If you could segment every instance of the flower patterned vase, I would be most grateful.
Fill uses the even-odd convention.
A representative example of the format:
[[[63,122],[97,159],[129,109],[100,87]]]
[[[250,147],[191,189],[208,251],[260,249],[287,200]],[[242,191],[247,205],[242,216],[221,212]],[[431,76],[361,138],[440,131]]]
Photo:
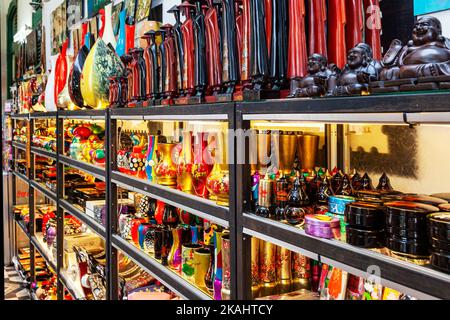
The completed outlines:
[[[69,93],[71,100],[75,106],[80,108],[84,107],[84,102],[83,97],[81,93],[81,89],[80,84],[82,71],[87,57],[89,53],[89,49],[91,46],[90,42],[92,38],[91,33],[86,33],[84,40],[84,44],[79,50],[76,58],[72,66],[69,77],[68,86]]]
[[[222,300],[230,300],[230,285],[231,281],[230,252],[230,234],[226,234],[222,236],[222,265],[223,269],[222,280],[222,287],[221,292],[222,296]]]
[[[176,167],[173,161],[174,150],[177,144],[171,143],[158,143],[158,155],[159,161],[155,168],[155,175],[157,179],[158,184],[171,187],[175,187],[176,185],[177,172]]]
[[[261,297],[272,295],[276,293],[276,289],[277,285],[276,280],[276,245],[265,241],[260,241],[260,268],[261,290]]]
[[[192,181],[193,189],[196,195],[200,197],[206,198],[208,195],[208,190],[206,185],[208,177],[213,167],[212,158],[209,156],[207,148],[208,147],[207,138],[207,133],[200,132],[197,136],[197,142],[194,146],[194,161],[192,165]]]
[[[177,271],[179,273],[181,273],[181,256],[182,246],[181,242],[182,234],[183,230],[182,227],[180,227],[172,229],[172,238],[173,240],[171,250],[169,253],[168,262],[170,268]]]
[[[200,248],[196,250],[195,250],[194,254],[195,272],[195,284],[199,287],[205,290],[207,289],[206,282],[205,284],[206,275],[210,266],[211,256],[212,255],[210,249],[206,248]]]
[[[136,175],[138,178],[145,179],[147,178],[145,170],[145,156],[142,152],[142,147],[140,146],[134,146],[130,158],[130,167],[133,175]]]
[[[178,158],[177,165],[177,188],[182,191],[188,193],[193,193],[192,168],[193,159],[192,142],[192,132],[186,130],[183,134],[182,148]]]
[[[201,248],[201,244],[195,244],[189,243],[187,244],[183,244],[182,247],[182,276],[186,279],[191,282],[195,282],[195,265],[194,254],[195,250]]]
[[[114,76],[122,76],[124,72],[124,66],[120,59],[110,47],[106,45],[102,38],[98,38],[88,55],[86,59],[81,77],[81,93],[87,106],[97,109],[105,109],[109,104],[109,79]]]
[[[70,66],[70,62],[67,56],[68,40],[66,40],[63,44],[55,66],[56,70],[55,79],[55,89],[54,93],[55,103],[58,108],[68,108],[71,102],[68,90],[68,82]]]

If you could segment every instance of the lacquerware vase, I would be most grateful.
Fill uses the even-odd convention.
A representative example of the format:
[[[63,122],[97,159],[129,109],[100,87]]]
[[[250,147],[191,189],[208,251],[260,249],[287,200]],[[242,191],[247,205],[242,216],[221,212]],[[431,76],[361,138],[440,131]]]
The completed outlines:
[[[171,143],[158,143],[158,155],[159,161],[155,168],[155,175],[157,179],[158,184],[171,187],[175,187],[177,183],[176,181],[177,177],[177,169],[173,161],[174,150],[177,144]]]
[[[195,250],[200,249],[202,245],[189,243],[190,244],[183,244],[182,249],[182,276],[186,279],[191,282],[195,282],[195,261],[194,256]]]
[[[178,189],[184,192],[188,193],[192,193],[193,191],[192,167],[193,161],[192,138],[192,131],[187,131],[183,133],[182,148],[178,158],[177,169],[177,185]]]
[[[103,34],[102,38],[106,45],[110,45],[112,49],[116,49],[117,44],[113,29],[112,22],[112,3],[109,4],[104,7],[104,27]]]
[[[210,259],[208,269],[205,275],[204,282],[205,280],[205,285],[208,291],[208,292],[213,293],[214,287],[214,275],[215,261],[214,256],[215,258],[214,251],[214,247],[213,245],[209,245],[210,255]]]
[[[159,200],[157,200],[157,202],[155,212],[155,219],[158,225],[162,225],[163,223],[163,218],[165,206],[165,203]]]
[[[146,158],[146,163],[145,170],[147,177],[148,181],[153,181],[154,177],[154,168],[156,164],[156,158],[157,140],[157,136],[153,135],[148,135],[148,140]]]
[[[168,262],[169,267],[174,270],[175,270],[179,273],[181,273],[181,256],[182,246],[181,241],[183,229],[182,227],[180,227],[172,229],[172,238],[173,240],[171,250],[169,253]]]
[[[125,53],[126,39],[125,25],[126,13],[126,7],[124,6],[122,10],[119,14],[119,33],[116,46],[116,52],[119,57],[123,56],[126,52]]]
[[[55,80],[55,92],[54,90],[55,103],[58,108],[67,108],[70,103],[70,97],[68,93],[68,76],[70,68],[69,60],[67,56],[68,40],[66,40],[63,44],[60,52],[57,59],[55,69],[56,67]]]
[[[80,84],[81,80],[81,76],[86,59],[89,53],[91,34],[87,33],[84,40],[84,44],[79,50],[77,56],[73,65],[70,72],[68,84],[69,94],[72,101],[76,106],[80,108],[84,107],[84,102],[83,97],[81,93],[81,88]]]
[[[208,143],[206,138],[208,134],[201,132],[197,134],[197,142],[194,146],[194,159],[191,172],[192,176],[192,183],[194,194],[200,197],[208,197],[208,190],[206,185],[207,179],[210,174],[213,167],[211,158],[206,156]]]
[[[201,288],[203,289],[207,289],[206,283],[205,282],[206,274],[208,273],[208,269],[210,264],[211,256],[212,255],[209,249],[207,248],[200,248],[196,250],[195,250],[194,254],[195,274],[195,284]]]
[[[51,60],[51,70],[49,75],[47,81],[45,92],[45,108],[47,112],[55,111],[57,110],[55,101],[54,97],[55,83],[56,63],[57,57],[52,55]]]
[[[92,108],[99,109],[103,109],[107,107],[109,103],[109,79],[114,76],[118,77],[123,75],[124,71],[124,66],[120,59],[112,49],[106,45],[104,41],[99,37],[89,53],[86,59],[81,77],[81,92],[86,105]]]
[[[166,204],[165,206],[163,215],[162,222],[165,226],[169,228],[173,228],[177,226],[179,219],[178,215],[177,210],[176,208],[170,205]]]
[[[217,142],[216,142],[214,159],[215,163],[213,168],[206,181],[206,186],[212,197],[218,205],[225,206],[229,206],[229,174],[228,165],[226,160],[226,156],[224,136],[223,132],[219,132],[217,136]]]
[[[231,281],[230,250],[231,250],[230,245],[230,234],[226,234],[222,236],[222,260],[223,274],[221,294],[222,294],[222,300],[230,300],[230,285]]]

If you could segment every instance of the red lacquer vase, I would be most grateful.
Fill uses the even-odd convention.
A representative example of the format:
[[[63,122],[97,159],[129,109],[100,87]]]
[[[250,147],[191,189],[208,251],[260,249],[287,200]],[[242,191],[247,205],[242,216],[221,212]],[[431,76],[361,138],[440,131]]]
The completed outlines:
[[[306,10],[304,0],[289,0],[289,19],[290,23],[289,28],[290,33],[288,47],[288,79],[298,79],[304,77],[307,71],[307,52],[306,45],[305,20]]]
[[[323,56],[327,57],[327,40],[326,36],[327,26],[327,9],[326,0],[309,0],[309,55],[316,53],[322,54]]]
[[[208,96],[220,90],[222,82],[222,64],[220,48],[220,30],[218,16],[216,8],[213,5],[213,0],[208,0],[208,9],[205,15],[206,50],[207,68],[207,88]]]
[[[196,142],[194,146],[194,162],[192,166],[192,181],[194,192],[197,196],[204,197],[208,197],[208,191],[206,185],[207,178],[211,172],[213,165],[213,161],[207,149],[208,145],[207,138],[207,133],[198,133]]]
[[[328,61],[337,65],[337,67],[341,69],[345,66],[347,58],[346,33],[345,34],[346,16],[346,0],[330,0],[328,10],[328,29],[333,31],[328,33]]]
[[[345,28],[346,32],[346,45],[348,49],[355,47],[357,44],[361,43],[363,39],[364,25],[364,21],[362,9],[362,0],[346,0],[346,24]]]
[[[192,10],[196,7],[187,1],[185,1],[179,5],[180,10],[181,10],[186,18],[185,22],[183,23],[181,27],[183,38],[184,57],[183,70],[183,88],[184,92],[188,97],[192,96],[195,92],[195,48],[194,33],[192,15]]]

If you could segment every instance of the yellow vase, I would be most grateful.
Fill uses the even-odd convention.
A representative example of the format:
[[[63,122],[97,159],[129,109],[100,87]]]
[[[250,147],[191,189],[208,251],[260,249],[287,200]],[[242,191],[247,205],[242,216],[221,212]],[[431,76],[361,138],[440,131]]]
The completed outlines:
[[[105,43],[101,38],[98,38],[88,55],[85,62],[82,73],[80,83],[82,95],[86,105],[96,109],[105,109],[109,104],[109,78],[115,76],[122,76],[124,72],[124,67],[120,59],[114,51],[109,47]]]
[[[155,173],[157,180],[158,184],[171,187],[175,187],[177,183],[177,169],[175,164],[173,160],[174,156],[174,150],[177,144],[171,143],[158,143],[158,156],[159,160],[155,168]]]
[[[215,149],[214,158],[215,163],[213,168],[206,181],[206,186],[210,194],[210,199],[214,199],[218,205],[225,206],[229,206],[229,173],[227,160],[226,153],[226,147],[225,138],[223,132],[217,133]]]

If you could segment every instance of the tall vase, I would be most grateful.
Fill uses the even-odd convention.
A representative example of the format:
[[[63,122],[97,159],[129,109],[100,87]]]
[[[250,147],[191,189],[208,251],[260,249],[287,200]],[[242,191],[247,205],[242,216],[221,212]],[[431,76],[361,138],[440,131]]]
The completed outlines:
[[[299,290],[303,289],[310,290],[311,288],[311,281],[310,283],[311,277],[310,260],[309,258],[298,253],[292,252],[292,290]]]
[[[231,264],[230,255],[230,234],[226,234],[222,236],[222,263],[223,271],[222,290],[221,289],[222,296],[222,300],[230,300],[230,296],[231,274],[231,269],[230,262]]]
[[[170,268],[177,271],[177,273],[181,273],[181,255],[182,245],[181,241],[183,228],[179,227],[177,228],[172,229],[172,238],[173,240],[171,250],[169,253],[168,262]]]
[[[192,184],[194,194],[200,197],[208,197],[207,179],[212,169],[212,165],[211,160],[208,156],[207,151],[208,142],[207,144],[207,133],[201,133],[203,132],[197,134],[197,141],[194,146],[194,160],[191,168]]]
[[[207,83],[206,62],[206,39],[205,22],[205,18],[202,7],[203,5],[203,0],[194,0],[196,10],[193,18],[195,53],[195,89],[197,93],[197,96],[202,96],[204,95]]]
[[[279,292],[280,294],[287,293],[292,291],[292,285],[291,262],[291,251],[285,248],[281,247],[280,249],[279,247],[279,254],[278,261],[280,261],[279,276],[278,283],[279,281]]]
[[[57,110],[55,101],[54,96],[55,84],[56,64],[57,56],[52,56],[51,59],[51,70],[47,80],[45,92],[45,107],[47,112],[55,111]]]
[[[158,155],[159,161],[155,168],[155,175],[157,179],[158,184],[171,187],[175,187],[177,183],[176,180],[177,176],[176,167],[173,161],[176,144],[172,143],[158,143]]]
[[[114,76],[121,76],[124,72],[124,66],[119,58],[111,48],[107,46],[101,38],[98,38],[91,50],[86,59],[81,78],[81,92],[86,104],[92,108],[103,109],[107,107],[109,103],[109,79]]]
[[[227,89],[225,90],[229,94],[234,94],[235,86],[239,79],[239,61],[237,43],[235,12],[234,1],[228,0],[222,0],[222,40],[223,44],[222,51],[222,80]]]
[[[133,151],[130,156],[130,168],[132,172],[132,174],[136,176],[141,179],[146,179],[145,164],[145,156],[142,152],[142,147],[140,146],[133,146]]]
[[[215,263],[214,282],[214,300],[222,300],[222,288],[223,274],[222,243],[222,237],[229,232],[227,231],[220,232],[219,230],[214,232],[215,257],[216,265]]]
[[[194,26],[192,16],[192,10],[195,6],[191,4],[187,1],[183,1],[179,6],[186,18],[185,22],[182,24],[181,29],[183,37],[184,58],[182,71],[183,75],[183,84],[182,88],[187,96],[192,96],[195,92],[195,51],[194,30]]]
[[[200,248],[196,250],[195,250],[194,254],[195,274],[194,279],[195,277],[195,284],[201,288],[203,289],[207,289],[206,283],[205,281],[206,275],[208,272],[208,267],[209,267],[212,254],[210,250],[207,248]]]
[[[83,46],[79,50],[77,56],[73,65],[70,72],[68,83],[69,94],[72,101],[76,106],[81,108],[84,107],[84,101],[81,93],[81,89],[80,84],[82,71],[87,57],[89,53],[91,34],[87,33],[85,37]]]
[[[218,15],[216,10],[213,5],[212,0],[208,0],[208,9],[205,16],[206,45],[206,62],[207,72],[208,94],[212,94],[215,92],[219,92],[221,88],[222,78],[222,59],[220,49],[220,29],[218,21]]]
[[[169,99],[174,98],[177,92],[177,66],[176,45],[174,35],[174,31],[173,26],[169,24],[166,24],[161,27],[161,29],[166,31],[166,38],[164,42],[165,52],[165,82],[162,83],[162,91],[164,98]]]
[[[276,246],[272,243],[265,241],[260,241],[260,267],[261,291],[261,296],[263,297],[275,294],[277,285],[276,280]]]
[[[260,261],[260,241],[257,237],[252,237],[251,240],[251,284],[252,298],[254,299],[258,297],[259,297],[260,291],[260,279],[259,275]]]
[[[166,204],[165,206],[163,215],[162,222],[165,226],[169,228],[173,228],[177,226],[179,219],[178,215],[177,210],[176,208],[170,205]]]
[[[193,193],[192,167],[193,161],[192,138],[192,131],[184,131],[183,134],[182,147],[181,151],[179,155],[177,166],[177,183],[178,189],[184,192],[189,193]]]
[[[272,86],[272,90],[279,90],[285,87],[287,75],[288,47],[288,20],[287,18],[288,10],[286,1],[270,0],[272,9],[272,27],[269,45],[270,49],[269,51],[270,63],[270,78]]]
[[[115,50],[117,45],[116,39],[114,33],[112,23],[112,3],[109,4],[104,7],[105,15],[105,24],[102,38],[106,45],[110,45],[113,50]]]
[[[55,104],[60,108],[66,108],[70,102],[70,97],[68,93],[68,78],[70,69],[70,65],[69,60],[67,56],[68,40],[66,40],[62,46],[56,62],[55,85],[55,89],[54,94]]]
[[[378,61],[382,59],[381,40],[381,35],[382,27],[381,23],[380,2],[379,0],[364,0],[364,11],[370,19],[365,25],[365,42],[372,48],[373,52],[373,59]]]
[[[328,45],[328,59],[329,63],[333,63],[337,65],[337,67],[341,69],[345,66],[347,58],[347,51],[345,30],[346,20],[346,0],[330,0],[328,9],[329,11],[328,30],[334,30],[329,34]]]
[[[157,202],[155,212],[155,219],[158,225],[162,225],[163,223],[163,217],[165,209],[165,203],[159,200],[157,200]]]
[[[251,73],[253,88],[257,90],[261,89],[266,83],[269,73],[269,62],[265,20],[265,6],[264,1],[258,0],[251,0],[251,50]]]
[[[119,14],[119,33],[117,41],[116,50],[117,55],[120,57],[124,55],[126,53],[125,50],[126,35],[125,32],[126,28],[125,24],[126,14],[126,7],[124,6],[122,10]]]
[[[183,75],[184,54],[183,39],[183,34],[181,28],[180,10],[176,5],[167,12],[173,13],[175,18],[176,22],[173,27],[174,37],[175,42],[176,62],[177,86],[177,91],[182,90],[184,80]]]
[[[304,0],[289,0],[289,5],[288,9],[289,15],[289,27],[290,31],[288,49],[288,78],[291,82],[291,93],[297,86],[298,81],[307,74],[307,55],[305,25],[306,10]]]
[[[229,206],[229,173],[226,154],[226,147],[224,133],[219,131],[216,138],[216,142],[214,158],[215,162],[214,166],[211,172],[206,181],[206,185],[208,190],[214,198],[218,205],[225,206]]]
[[[209,245],[210,255],[210,259],[208,269],[205,275],[205,280],[204,278],[206,289],[207,287],[208,292],[213,293],[214,289],[214,276],[215,260],[214,247],[213,245]]]
[[[125,22],[125,54],[128,54],[129,50],[135,47],[135,31],[136,27],[134,19],[130,17],[127,18]]]
[[[147,177],[148,181],[153,181],[154,177],[154,172],[153,168],[155,167],[156,163],[156,154],[155,150],[157,149],[157,136],[153,135],[148,135],[148,140],[146,158],[146,163],[145,170]]]
[[[308,9],[309,7],[309,55],[316,53],[318,53],[326,57],[327,57],[327,32],[326,34],[327,26],[327,9],[326,0],[308,0],[309,4]]]
[[[190,244],[183,244],[182,249],[182,276],[189,281],[193,283],[195,280],[195,263],[194,256],[195,250],[200,249],[202,245],[189,243]]]

